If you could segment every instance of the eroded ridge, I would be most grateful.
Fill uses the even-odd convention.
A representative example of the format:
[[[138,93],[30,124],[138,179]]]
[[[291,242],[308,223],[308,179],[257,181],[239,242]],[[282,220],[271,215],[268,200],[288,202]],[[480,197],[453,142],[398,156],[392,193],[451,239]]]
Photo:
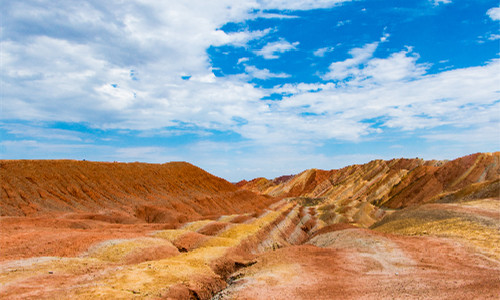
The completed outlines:
[[[183,298],[196,297],[202,299],[209,299],[217,292],[225,288],[227,276],[236,270],[251,263],[255,253],[265,252],[269,246],[281,242],[289,244],[286,240],[299,224],[301,208],[294,203],[283,201],[273,209],[266,210],[259,215],[240,215],[222,216],[215,220],[203,220],[185,223],[178,229],[155,230],[136,238],[107,240],[93,245],[76,257],[41,257],[32,259],[3,262],[0,269],[1,294],[3,298],[15,299],[38,298],[78,298],[85,299],[98,297],[105,298],[155,298],[162,297]]]
[[[135,164],[128,165],[79,162],[64,179],[62,169],[51,175],[34,161],[22,162],[31,168],[26,174],[19,171],[2,184],[2,213],[14,215],[0,217],[0,298],[5,299],[212,299],[379,299],[394,298],[417,299],[497,299],[500,294],[500,184],[499,153],[471,155],[449,162],[396,159],[329,171],[309,170],[295,176],[284,176],[271,181],[261,179],[233,185],[184,162],[159,166]],[[133,170],[143,175],[151,171],[159,178],[150,178],[141,184]],[[73,166],[74,161],[49,162],[43,166]],[[95,182],[105,169],[121,177],[116,181],[108,174],[99,182]],[[0,169],[6,177],[6,164],[1,162]],[[92,193],[90,187],[103,189]],[[107,191],[111,192],[107,197],[99,198]],[[42,179],[33,177],[39,171]]]
[[[238,271],[231,276],[231,284],[213,299],[388,299],[396,298],[415,299],[497,299],[500,292],[500,259],[498,255],[498,231],[500,227],[499,208],[500,199],[484,199],[452,204],[428,204],[416,208],[404,209],[373,225],[371,230],[350,224],[341,223],[325,226],[313,232],[304,244],[285,247],[262,253],[253,265]]]

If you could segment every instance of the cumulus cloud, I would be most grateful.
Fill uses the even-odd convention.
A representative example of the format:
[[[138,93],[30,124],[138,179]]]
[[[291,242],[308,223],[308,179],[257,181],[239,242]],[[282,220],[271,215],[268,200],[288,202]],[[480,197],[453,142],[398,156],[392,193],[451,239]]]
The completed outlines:
[[[343,61],[333,62],[329,67],[329,71],[321,77],[324,79],[343,82],[347,84],[361,84],[365,85],[372,84],[381,84],[389,82],[403,81],[412,79],[424,74],[428,66],[424,64],[417,64],[416,62],[419,58],[418,54],[413,53],[411,47],[399,52],[391,54],[388,58],[374,58],[373,55],[380,42],[375,42],[367,44],[360,48],[354,48],[348,52],[353,57]]]
[[[403,81],[415,78],[425,73],[427,65],[423,64],[417,64],[418,55],[412,52],[411,48],[392,54],[387,58],[375,58],[370,60],[366,65],[362,72],[362,76],[373,80],[378,83],[385,82],[390,82]]]
[[[226,45],[245,46],[248,42],[268,34],[267,30],[227,33],[219,29],[228,22],[241,22],[255,17],[254,11],[277,9],[300,10],[331,7],[345,1],[192,1],[188,3],[177,1],[167,3],[143,0],[134,2],[108,1],[61,2],[56,5],[49,1],[8,1],[5,7],[0,55],[4,72],[0,76],[3,98],[2,119],[84,123],[93,128],[144,131],[165,130],[170,127],[192,126],[204,130],[221,130],[234,132],[255,145],[273,147],[282,143],[299,145],[316,144],[329,139],[357,141],[388,128],[400,130],[434,129],[443,126],[468,129],[471,134],[498,122],[498,102],[499,60],[493,60],[482,66],[447,71],[436,74],[426,74],[428,65],[417,62],[419,57],[411,47],[391,53],[384,57],[375,57],[375,51],[386,38],[349,50],[349,59],[331,62],[321,77],[328,82],[287,84],[273,88],[261,88],[248,82],[252,78],[287,78],[288,74],[244,64],[249,60],[242,58],[239,62],[250,76],[236,75],[216,77],[207,54],[208,47]],[[298,44],[279,39],[266,45],[255,53],[267,59],[274,59],[297,48]],[[115,155],[130,159],[145,152],[152,159],[173,157],[162,149],[152,147],[113,151]],[[30,140],[4,143],[4,147],[21,147],[51,151],[51,146]],[[60,139],[71,133],[64,131],[45,131],[49,135]],[[274,93],[283,95],[282,101],[261,100]],[[321,48],[314,53],[322,56],[332,48]],[[89,145],[79,146],[69,145],[67,149],[88,149]],[[487,14],[493,19],[497,17],[496,8]],[[38,134],[29,127],[25,134]],[[21,134],[9,127],[11,134]],[[492,138],[492,131],[485,131]]]
[[[343,21],[338,21],[336,27],[340,27],[351,23],[351,20],[341,20]]]
[[[195,5],[179,2],[162,4],[155,1],[148,1],[120,3],[87,1],[82,4],[68,2],[58,5],[36,1],[8,2],[4,32],[5,39],[1,41],[3,65],[7,71],[0,78],[5,89],[3,96],[5,100],[4,115],[14,119],[48,121],[87,122],[96,127],[109,128],[130,126],[136,129],[170,126],[178,116],[185,116],[193,106],[195,115],[205,113],[210,108],[200,103],[186,104],[192,100],[186,98],[208,99],[195,94],[216,96],[220,93],[219,101],[230,104],[237,97],[231,90],[249,89],[246,94],[258,97],[261,93],[248,84],[238,81],[223,80],[217,83],[205,50],[212,45],[242,45],[248,41],[265,35],[269,31],[226,33],[218,29],[226,22],[244,20],[254,5],[248,2],[230,6],[233,1],[221,1],[209,4],[201,0]],[[214,121],[208,117],[203,119],[204,124]],[[191,76],[188,81],[182,80],[185,75]],[[220,91],[217,86],[226,88],[227,92]],[[224,110],[216,104],[212,109]],[[221,119],[223,124],[233,116],[227,116],[227,120]],[[28,28],[40,28],[36,32]],[[17,32],[23,29],[27,32]]]
[[[500,20],[500,7],[495,7],[491,8],[487,11],[487,15],[493,20],[498,21]]]
[[[246,73],[250,75],[252,77],[265,80],[265,79],[274,78],[286,78],[290,77],[290,75],[285,73],[273,73],[268,70],[270,69],[259,69],[254,66],[246,66],[245,69]]]
[[[452,70],[430,75],[425,74],[425,68],[417,64],[414,56],[408,56],[408,49],[398,52],[384,59],[371,57],[366,53],[372,53],[370,47],[357,48],[358,53],[353,60],[365,64],[362,68],[355,67],[353,71],[346,72],[370,82],[362,85],[354,84],[342,85],[336,84],[318,86],[319,91],[297,88],[294,95],[287,97],[278,104],[278,111],[292,112],[296,115],[313,114],[321,118],[315,118],[316,124],[307,123],[307,117],[302,117],[307,124],[300,123],[304,132],[308,130],[323,138],[356,139],[375,132],[374,129],[392,128],[410,131],[418,129],[427,129],[449,126],[457,128],[478,128],[487,127],[498,122],[498,95],[499,89],[497,83],[500,77],[496,70],[500,67],[500,61],[494,60],[483,66]],[[333,127],[328,126],[331,120],[342,120]],[[376,122],[380,123],[376,128],[370,127]],[[349,66],[357,64],[345,63]],[[490,138],[494,138],[490,131]],[[292,90],[289,86],[287,90]]]
[[[263,9],[293,10],[305,10],[325,8],[330,8],[345,2],[349,2],[353,0],[290,0],[263,0],[265,1],[260,1]]]
[[[500,39],[500,34],[490,34],[492,35],[488,36],[488,40],[492,40],[492,41]]]
[[[238,58],[237,64],[239,64],[249,61],[249,58],[248,57],[244,57],[239,59]]]
[[[452,0],[429,0],[436,6],[437,6],[441,4],[448,4],[452,2]]]
[[[313,52],[314,55],[319,57],[323,57],[326,53],[331,52],[334,50],[334,47],[323,47],[318,49]]]
[[[256,18],[273,19],[294,19],[299,17],[297,16],[285,14],[270,13],[266,12],[259,11],[254,17]]]
[[[378,41],[370,44],[367,44],[361,48],[355,48],[349,51],[349,54],[353,57],[344,61],[336,62],[332,63],[329,67],[330,72],[329,72],[322,77],[328,80],[342,80],[351,77],[356,77],[362,72],[359,66],[373,56],[374,51],[375,51],[378,45]]]
[[[287,41],[283,39],[280,40],[275,42],[271,42],[267,44],[261,49],[257,51],[256,50],[256,54],[261,56],[265,58],[266,59],[275,59],[279,58],[278,54],[280,54],[293,50],[295,50],[297,45],[300,43],[298,42],[290,43]]]

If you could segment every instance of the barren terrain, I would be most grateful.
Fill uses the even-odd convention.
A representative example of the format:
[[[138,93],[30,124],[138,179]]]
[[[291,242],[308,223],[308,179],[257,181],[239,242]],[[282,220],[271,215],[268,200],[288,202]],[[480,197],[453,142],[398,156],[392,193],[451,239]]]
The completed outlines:
[[[338,170],[307,170],[300,174],[271,180],[260,178],[234,185],[187,163],[151,164],[102,163],[79,161],[1,161],[0,246],[0,299],[93,299],[97,298],[204,299],[498,299],[500,292],[500,153],[480,153],[449,161],[425,161],[418,159],[379,160]]]

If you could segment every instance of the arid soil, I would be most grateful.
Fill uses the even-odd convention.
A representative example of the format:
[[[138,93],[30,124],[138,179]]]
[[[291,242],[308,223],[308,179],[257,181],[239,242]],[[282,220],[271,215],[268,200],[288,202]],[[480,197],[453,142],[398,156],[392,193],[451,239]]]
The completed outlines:
[[[301,197],[305,200],[313,201],[318,210],[320,221],[327,225],[347,222],[360,224],[365,227],[370,226],[384,217],[388,210],[435,202],[452,202],[486,198],[498,197],[500,189],[500,152],[494,153],[479,153],[463,157],[450,161],[425,161],[421,159],[394,159],[389,161],[375,160],[367,164],[349,166],[342,169],[329,171],[314,169],[307,170],[297,175],[281,177],[274,180],[268,180],[264,178],[258,178],[248,182],[244,181],[236,184],[244,189],[278,197]]]
[[[257,258],[257,263],[232,275],[233,280],[230,286],[218,294],[216,299],[498,299],[500,292],[500,258],[498,248],[500,243],[499,222],[500,203],[498,199],[460,205],[443,204],[438,207],[426,205],[403,216],[392,215],[393,220],[371,229],[332,225],[317,232],[304,245],[288,247],[267,252]],[[449,226],[449,220],[464,220],[455,226]],[[421,212],[430,218],[414,219]],[[402,226],[409,219],[413,220],[412,226]],[[436,226],[435,219],[443,221],[442,226]],[[388,231],[404,234],[400,235],[381,233]]]
[[[151,164],[100,163],[80,161],[0,161],[1,188],[0,247],[0,299],[331,299],[498,299],[500,292],[500,194],[499,153],[472,155],[448,162],[402,159],[379,161],[332,171],[310,170],[294,176],[283,176],[274,180],[259,179],[234,185],[187,163]]]
[[[44,216],[51,215],[58,216],[62,213],[80,213],[73,218],[97,219],[115,223],[147,222],[152,223],[167,223],[184,222],[209,215],[249,212],[264,208],[274,201],[269,198],[239,189],[225,180],[212,175],[199,168],[184,162],[176,162],[164,164],[124,163],[105,163],[82,161],[58,160],[37,161],[25,160],[0,161],[1,195],[0,212],[2,216]]]

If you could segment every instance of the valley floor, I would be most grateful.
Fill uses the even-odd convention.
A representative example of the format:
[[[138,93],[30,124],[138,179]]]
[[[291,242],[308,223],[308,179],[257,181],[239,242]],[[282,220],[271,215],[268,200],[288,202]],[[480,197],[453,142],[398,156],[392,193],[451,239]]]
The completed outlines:
[[[500,201],[496,198],[449,204],[429,204],[401,210],[385,218],[368,229],[345,224],[326,225],[319,220],[315,206],[303,206],[293,199],[285,199],[273,205],[260,214],[229,215],[186,223],[174,228],[167,224],[115,224],[103,221],[63,216],[51,219],[38,218],[6,217],[1,218],[0,299],[93,299],[97,298],[234,299],[497,299],[500,294]]]

